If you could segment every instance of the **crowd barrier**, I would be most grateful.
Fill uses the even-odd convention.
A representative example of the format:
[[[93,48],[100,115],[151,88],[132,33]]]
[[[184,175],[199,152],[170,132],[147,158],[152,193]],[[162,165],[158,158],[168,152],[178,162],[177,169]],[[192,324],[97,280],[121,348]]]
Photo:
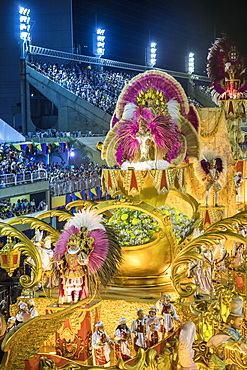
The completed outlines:
[[[86,177],[82,176],[75,179],[70,180],[66,180],[62,179],[54,182],[50,182],[50,189],[52,196],[57,196],[64,195],[70,193],[81,191],[93,188],[100,187],[101,181],[101,176],[97,175],[98,176]],[[8,187],[40,181],[48,180],[48,174],[46,170],[42,169],[34,171],[27,171],[14,174],[13,173],[9,174],[0,175],[0,188]]]
[[[30,171],[20,172],[16,174],[13,173],[0,175],[0,183],[2,188],[12,186],[31,183],[42,180],[48,180],[48,176],[47,171],[43,169],[38,169],[40,170]]]
[[[102,177],[98,176],[96,177],[92,177],[88,178],[82,177],[75,179],[66,181],[62,180],[59,180],[54,183],[50,183],[50,189],[52,193],[52,196],[57,196],[64,195],[70,193],[81,191],[88,189],[99,187],[101,182],[101,178]]]

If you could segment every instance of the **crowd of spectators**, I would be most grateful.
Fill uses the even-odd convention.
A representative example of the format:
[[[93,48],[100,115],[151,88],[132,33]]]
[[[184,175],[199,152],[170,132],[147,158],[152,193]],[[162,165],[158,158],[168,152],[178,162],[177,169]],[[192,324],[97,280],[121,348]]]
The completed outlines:
[[[41,161],[30,160],[29,156],[22,153],[9,144],[0,144],[0,188],[16,185],[14,183],[8,182],[9,176],[13,175],[19,178],[26,173],[30,173],[37,170],[44,171],[47,177],[43,179],[49,179],[51,195],[56,196],[84,190],[100,186],[101,170],[106,166],[100,166],[92,162],[81,163],[78,167],[70,166],[63,159],[56,163],[46,164]],[[13,204],[8,200],[0,201],[0,218],[3,219],[22,215],[42,210],[44,206],[41,201],[37,207],[34,200],[30,202],[26,199],[21,199]],[[26,179],[28,178],[22,177],[24,184]]]
[[[198,90],[210,96],[211,96],[211,89],[210,85],[204,85],[200,83],[193,81],[191,81],[191,83],[193,86],[194,87]]]
[[[46,209],[46,202],[43,200],[39,202],[38,206],[36,206],[36,202],[33,198],[30,202],[28,200],[23,198],[24,199],[18,199],[16,203],[11,203],[9,199],[5,199],[0,201],[0,219],[5,219],[19,216],[36,212],[42,211]]]
[[[50,182],[51,195],[56,196],[62,195],[76,191],[80,191],[100,186],[101,171],[104,166],[100,166],[93,162],[89,163],[83,163],[77,168],[72,168],[67,167],[63,161],[61,164],[56,163],[48,166],[48,170]]]
[[[39,61],[30,62],[30,66],[46,76],[63,87],[67,89],[83,99],[84,99],[108,113],[113,114],[119,94],[120,94],[126,82],[130,80],[134,75],[127,73],[117,72],[109,70],[99,71],[90,67],[86,67],[81,63],[76,63],[62,64],[62,65],[46,63]]]
[[[46,129],[48,130],[32,132],[28,132],[27,138],[39,138],[37,139],[56,137],[56,138],[68,140],[68,138],[88,137],[97,136],[104,136],[107,134],[107,130],[103,130],[101,134],[93,134],[90,130],[83,133],[80,131],[69,131],[71,132],[65,131],[59,131],[52,129]]]
[[[12,186],[16,184],[24,183],[33,180],[32,173],[36,172],[36,174],[40,173],[40,177],[34,177],[37,179],[46,179],[46,173],[44,163],[41,161],[33,161],[21,151],[16,150],[11,144],[4,143],[0,145],[0,188],[4,188],[8,186]]]
[[[194,98],[188,97],[189,104],[193,104],[194,106],[200,108],[204,106],[198,101]]]

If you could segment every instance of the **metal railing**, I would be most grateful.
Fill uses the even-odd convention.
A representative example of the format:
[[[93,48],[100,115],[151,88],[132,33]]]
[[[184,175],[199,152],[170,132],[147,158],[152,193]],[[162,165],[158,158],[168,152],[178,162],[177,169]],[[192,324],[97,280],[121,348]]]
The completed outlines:
[[[48,175],[46,170],[44,169],[38,169],[40,170],[19,172],[16,174],[10,173],[12,174],[6,174],[0,175],[0,188],[2,188],[24,184],[32,183],[37,181],[46,180],[48,179]]]
[[[31,45],[30,44],[29,49],[30,54],[47,56],[62,59],[97,65],[101,66],[118,68],[140,72],[144,72],[147,70],[153,70],[162,71],[167,73],[175,77],[180,78],[192,80],[196,80],[208,82],[210,81],[208,77],[194,74],[193,75],[188,73],[174,71],[157,68],[152,68],[142,65],[138,65],[130,63],[121,62],[107,59],[88,56],[77,54],[70,53],[49,49],[42,47]]]
[[[101,178],[102,177],[98,176],[97,177],[93,177],[87,178],[83,177],[76,179],[66,181],[62,180],[54,182],[55,183],[50,183],[50,189],[52,193],[52,196],[57,196],[64,195],[70,193],[81,191],[93,188],[100,186],[101,182]]]

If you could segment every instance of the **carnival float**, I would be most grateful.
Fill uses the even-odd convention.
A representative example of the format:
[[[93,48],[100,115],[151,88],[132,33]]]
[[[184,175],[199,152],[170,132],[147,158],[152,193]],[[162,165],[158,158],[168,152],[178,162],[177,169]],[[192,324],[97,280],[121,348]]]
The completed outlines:
[[[19,265],[21,255],[25,256],[31,272],[20,277],[22,295],[12,307],[6,335],[6,322],[1,315],[1,331],[3,357],[0,369],[87,369],[110,366],[115,369],[165,369],[247,369],[247,327],[244,320],[246,313],[247,231],[246,154],[244,150],[247,98],[246,62],[236,47],[225,36],[216,40],[208,55],[208,74],[212,81],[212,96],[218,108],[196,108],[188,103],[188,99],[181,85],[167,73],[151,70],[136,76],[125,86],[120,96],[104,143],[99,143],[102,157],[109,167],[102,172],[102,191],[110,196],[109,200],[94,202],[79,200],[67,204],[66,209],[45,211],[36,217],[18,217],[0,224],[1,235],[7,235],[7,242],[0,252],[1,267],[11,275]],[[20,224],[30,224],[30,229],[35,229],[35,236],[32,241],[16,227]],[[55,218],[64,223],[63,230],[57,230],[44,220]],[[13,325],[17,313],[19,324]],[[35,308],[39,315],[30,316]]]

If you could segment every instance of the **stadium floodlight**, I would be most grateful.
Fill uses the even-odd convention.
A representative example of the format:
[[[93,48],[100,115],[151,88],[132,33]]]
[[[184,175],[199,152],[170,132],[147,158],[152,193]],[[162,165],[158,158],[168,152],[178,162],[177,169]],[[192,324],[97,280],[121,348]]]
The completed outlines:
[[[157,57],[157,43],[153,42],[151,42],[149,46],[146,49],[146,65],[150,67],[154,67],[155,63],[156,65]]]
[[[20,35],[20,39],[24,41],[22,42],[29,42],[31,41],[30,26],[30,18],[29,13],[30,15],[30,9],[20,6],[19,9],[19,19],[20,23],[19,25]]]
[[[104,56],[105,48],[105,30],[100,28],[98,28],[96,32],[93,33],[93,54],[97,57],[101,57],[103,54]]]
[[[188,56],[188,73],[190,73],[190,74],[194,73],[195,67],[195,62],[194,53],[190,52]]]

